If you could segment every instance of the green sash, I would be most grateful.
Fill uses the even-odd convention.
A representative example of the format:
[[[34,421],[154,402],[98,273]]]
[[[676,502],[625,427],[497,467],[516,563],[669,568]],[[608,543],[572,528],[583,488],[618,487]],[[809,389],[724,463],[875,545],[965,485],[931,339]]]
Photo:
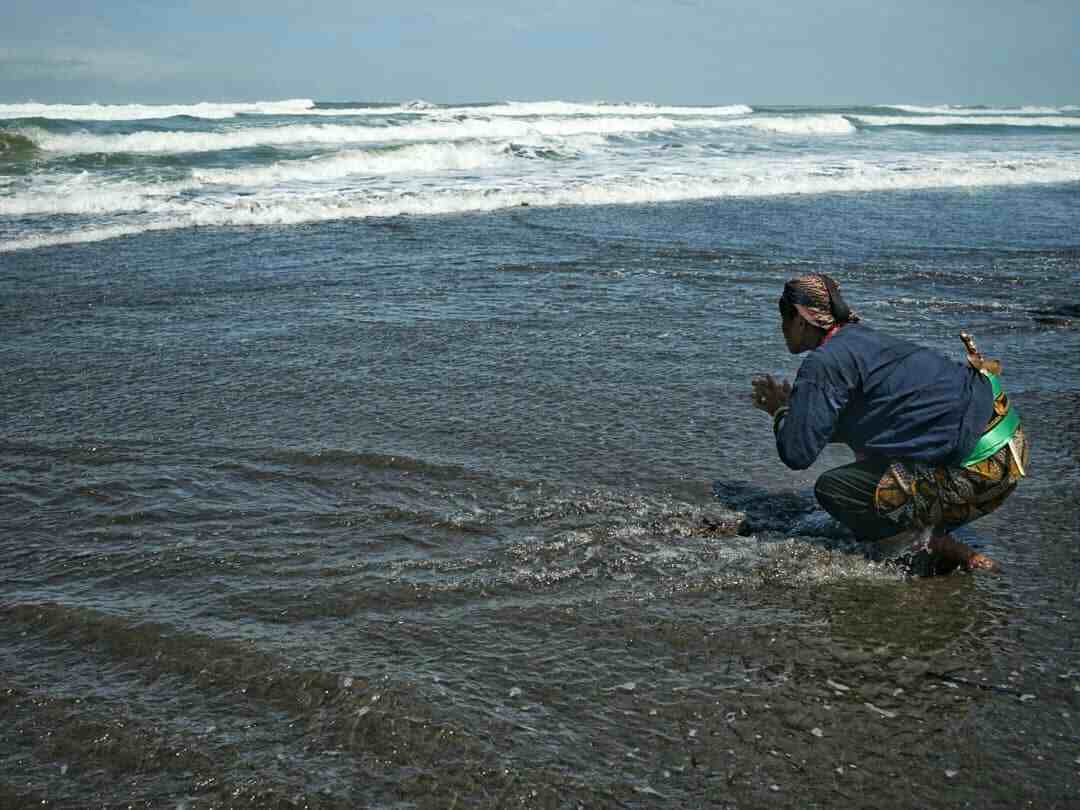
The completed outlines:
[[[993,455],[1013,437],[1020,423],[1020,416],[1010,402],[1006,415],[990,430],[982,434],[978,442],[962,463],[962,466],[969,466],[980,462]],[[1001,394],[1001,385],[996,375],[983,372],[988,377],[991,384],[995,401]]]

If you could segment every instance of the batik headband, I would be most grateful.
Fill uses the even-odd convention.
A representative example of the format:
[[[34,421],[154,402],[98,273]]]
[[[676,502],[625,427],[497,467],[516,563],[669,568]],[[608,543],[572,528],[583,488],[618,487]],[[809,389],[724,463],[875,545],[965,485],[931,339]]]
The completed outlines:
[[[853,312],[840,295],[839,286],[831,277],[825,274],[809,274],[787,281],[781,301],[794,307],[805,320],[818,327],[827,330],[838,324],[858,321],[859,317]]]

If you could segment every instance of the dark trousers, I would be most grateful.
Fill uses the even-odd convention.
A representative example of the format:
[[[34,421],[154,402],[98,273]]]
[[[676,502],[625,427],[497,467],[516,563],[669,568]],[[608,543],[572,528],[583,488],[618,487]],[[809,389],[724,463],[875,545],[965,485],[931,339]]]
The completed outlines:
[[[815,495],[819,504],[833,517],[853,531],[859,540],[875,541],[898,534],[903,528],[877,514],[875,507],[875,493],[879,482],[890,462],[885,459],[869,459],[864,461],[859,461],[829,470],[820,476],[815,485]]]

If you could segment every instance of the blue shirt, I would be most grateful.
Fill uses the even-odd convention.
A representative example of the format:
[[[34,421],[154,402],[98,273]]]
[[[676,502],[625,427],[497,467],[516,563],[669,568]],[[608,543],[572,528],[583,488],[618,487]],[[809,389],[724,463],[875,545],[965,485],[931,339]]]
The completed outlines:
[[[780,457],[789,468],[804,469],[811,465],[828,442],[845,442],[856,452],[872,456],[937,464],[959,464],[976,444],[993,412],[993,392],[987,379],[969,365],[951,361],[935,351],[854,323],[841,328],[823,345],[811,351],[799,369],[789,401],[789,412],[781,420],[775,436]]]

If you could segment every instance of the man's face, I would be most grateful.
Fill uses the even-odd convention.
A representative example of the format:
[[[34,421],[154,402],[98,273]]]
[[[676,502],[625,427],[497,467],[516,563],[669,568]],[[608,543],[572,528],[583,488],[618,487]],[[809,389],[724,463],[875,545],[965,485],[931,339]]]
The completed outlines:
[[[790,316],[782,318],[782,330],[789,353],[797,354],[812,348],[806,345],[807,336],[807,322],[799,315],[797,311],[793,311]]]

